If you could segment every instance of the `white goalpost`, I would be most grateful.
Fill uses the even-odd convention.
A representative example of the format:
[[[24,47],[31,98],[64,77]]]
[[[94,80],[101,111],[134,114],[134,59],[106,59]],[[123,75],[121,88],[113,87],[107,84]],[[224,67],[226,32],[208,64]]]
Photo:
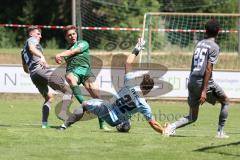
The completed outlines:
[[[236,56],[240,55],[240,26],[239,28],[240,20],[240,14],[233,14],[211,13],[179,13],[157,12],[153,13],[145,13],[144,17],[143,28],[142,36],[146,42],[145,49],[140,56],[139,61],[141,63],[149,63],[159,61],[153,58],[154,55],[171,55],[177,59],[181,59],[183,55],[187,55],[191,54],[194,44],[198,41],[204,38],[205,32],[205,26],[206,22],[210,19],[216,19],[220,24],[221,29],[218,37],[217,42],[220,46],[222,54],[232,56]],[[162,64],[167,66],[167,62]],[[176,66],[173,68],[178,68],[176,61]]]

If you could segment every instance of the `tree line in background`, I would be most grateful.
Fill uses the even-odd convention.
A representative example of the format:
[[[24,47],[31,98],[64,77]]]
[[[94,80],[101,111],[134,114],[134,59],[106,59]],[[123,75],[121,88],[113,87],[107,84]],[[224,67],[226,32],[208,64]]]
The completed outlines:
[[[80,9],[78,8],[77,14],[81,15],[81,18],[77,16],[79,21],[81,21],[82,26],[95,26],[118,27],[128,27],[132,28],[142,27],[144,13],[149,12],[189,12],[224,13],[238,13],[238,0],[158,0],[133,0],[135,1],[125,0],[75,0],[80,2]],[[44,0],[40,1],[36,0],[10,0],[1,2],[0,9],[0,24],[22,24],[45,25],[58,25],[63,26],[71,24],[71,0],[50,0],[52,1]],[[120,42],[124,39],[135,40],[140,33],[136,32],[106,31],[93,31],[83,30],[82,33],[83,39],[86,39],[90,44],[91,48],[102,48],[107,41],[115,41],[116,43]],[[0,48],[21,47],[26,39],[26,28],[14,28],[0,27]],[[61,29],[52,30],[48,29],[43,29],[43,33],[42,43],[44,47],[53,48],[64,48],[66,47],[63,33]]]

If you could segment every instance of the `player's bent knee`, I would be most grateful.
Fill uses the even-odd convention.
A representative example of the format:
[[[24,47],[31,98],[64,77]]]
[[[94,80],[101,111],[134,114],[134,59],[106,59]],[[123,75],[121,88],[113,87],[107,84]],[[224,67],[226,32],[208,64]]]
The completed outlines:
[[[88,109],[88,104],[85,100],[82,104],[83,109],[86,110]]]
[[[222,97],[224,98],[220,99],[220,103],[223,105],[229,105],[230,101],[228,97]]]
[[[52,94],[48,94],[44,97],[46,102],[52,102],[54,97],[53,96]]]
[[[75,85],[76,84],[76,80],[74,76],[70,74],[69,74],[67,75],[66,76],[66,81],[71,85]]]
[[[66,77],[66,81],[70,84],[73,84],[73,82],[72,78],[68,77]]]

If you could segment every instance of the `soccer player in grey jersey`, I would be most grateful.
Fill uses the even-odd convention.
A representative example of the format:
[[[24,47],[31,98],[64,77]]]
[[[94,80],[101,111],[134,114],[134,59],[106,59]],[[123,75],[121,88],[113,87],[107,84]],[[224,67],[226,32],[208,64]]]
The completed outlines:
[[[188,125],[196,121],[198,117],[199,108],[200,104],[202,105],[206,101],[211,104],[215,105],[216,101],[219,101],[221,104],[221,110],[220,112],[217,133],[217,138],[226,138],[230,137],[226,135],[223,130],[228,114],[229,100],[224,92],[220,86],[216,84],[212,78],[213,64],[214,66],[217,62],[220,50],[218,45],[215,43],[215,39],[218,34],[219,28],[219,23],[215,20],[209,20],[205,26],[207,38],[197,43],[195,47],[193,56],[192,60],[191,71],[188,84],[188,93],[189,91],[188,99],[188,103],[190,108],[189,111],[189,115],[181,118],[177,121],[171,124],[167,125],[163,133],[168,136],[174,134],[175,134],[175,129]]]
[[[49,90],[48,86],[55,90],[58,90],[64,93],[63,98],[61,111],[59,117],[61,119],[65,119],[62,116],[67,113],[68,105],[69,105],[71,101],[71,97],[72,97],[70,88],[66,85],[65,84],[64,78],[56,73],[55,73],[49,68],[47,63],[43,55],[43,49],[41,45],[40,44],[40,39],[42,38],[41,33],[41,29],[34,26],[32,26],[27,29],[27,33],[29,37],[26,41],[25,43],[21,54],[22,58],[22,62],[23,68],[26,73],[30,73],[31,80],[45,99],[45,101],[42,108],[42,128],[48,128],[48,117],[49,115],[50,105],[52,98],[52,94]]]

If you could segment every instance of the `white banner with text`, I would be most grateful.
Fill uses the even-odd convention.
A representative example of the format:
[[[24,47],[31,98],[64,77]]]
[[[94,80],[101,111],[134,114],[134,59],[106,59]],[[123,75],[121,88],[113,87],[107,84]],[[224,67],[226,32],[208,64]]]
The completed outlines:
[[[32,82],[30,78],[29,74],[25,74],[21,66],[13,65],[0,65],[0,93],[38,93],[37,89]],[[186,98],[188,94],[187,87],[189,71],[170,70],[166,72],[161,72],[157,70],[152,70],[150,75],[154,75],[155,86],[156,85],[164,88],[164,84],[166,84],[162,82],[167,82],[171,84],[172,88],[166,93],[160,93],[155,95],[155,97],[178,98]],[[99,86],[100,92],[107,93],[114,93],[123,85],[124,81],[124,69],[114,69],[108,68],[96,69],[92,68],[94,73],[98,72],[96,76],[96,81]],[[240,98],[240,72],[213,71],[213,77],[214,81],[220,85],[226,93],[229,98]],[[83,88],[83,92],[86,96],[88,94]]]

